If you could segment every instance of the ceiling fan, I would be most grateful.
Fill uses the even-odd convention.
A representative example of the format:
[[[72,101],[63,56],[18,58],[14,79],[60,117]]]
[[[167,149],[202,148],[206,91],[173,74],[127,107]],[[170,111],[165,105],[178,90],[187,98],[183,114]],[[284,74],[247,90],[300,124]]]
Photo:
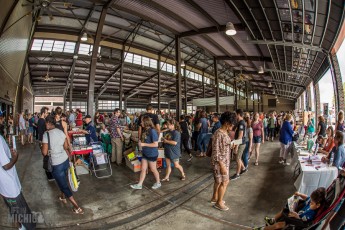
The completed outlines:
[[[54,19],[52,12],[53,11],[57,12],[62,15],[64,15],[66,14],[59,9],[55,7],[57,6],[61,6],[65,8],[71,8],[73,4],[68,2],[64,2],[53,0],[36,0],[32,1],[26,0],[27,2],[26,4],[22,4],[22,6],[30,6],[33,8],[32,12],[38,12],[37,17],[36,15],[36,20],[39,21],[41,20],[41,16],[44,12],[47,13],[51,21],[52,20]]]
[[[49,82],[53,81],[54,78],[49,75],[50,67],[49,65],[48,68],[46,75],[43,77],[41,77],[43,81]]]

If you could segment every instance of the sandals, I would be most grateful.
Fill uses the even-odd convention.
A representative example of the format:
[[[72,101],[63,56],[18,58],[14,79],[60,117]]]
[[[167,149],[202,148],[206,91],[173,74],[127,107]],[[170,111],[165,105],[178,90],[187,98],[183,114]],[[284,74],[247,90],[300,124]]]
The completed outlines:
[[[65,204],[67,204],[67,202],[66,198],[63,198],[60,196],[58,197],[61,202]]]
[[[186,180],[186,175],[185,174],[181,176],[180,180],[182,181]]]
[[[160,181],[164,182],[166,182],[164,181],[169,182],[170,179],[169,178],[165,178]]]
[[[76,214],[84,214],[84,212],[82,208],[78,207],[78,209],[72,208],[72,211]]]
[[[224,207],[223,208],[218,206],[219,205],[214,204],[216,205],[213,205],[213,207],[221,211],[228,211],[229,209],[230,208],[224,205]]]
[[[216,204],[218,202],[216,201],[211,200],[210,203],[212,204]],[[225,204],[225,201],[223,199],[223,204]]]
[[[254,165],[257,166],[260,164],[257,162],[255,162]]]

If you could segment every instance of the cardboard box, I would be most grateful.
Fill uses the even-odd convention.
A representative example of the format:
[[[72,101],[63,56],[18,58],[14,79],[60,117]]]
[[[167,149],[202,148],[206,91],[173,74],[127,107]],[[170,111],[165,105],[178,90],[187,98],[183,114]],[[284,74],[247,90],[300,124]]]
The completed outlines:
[[[158,158],[165,158],[164,152],[164,148],[159,148],[158,151],[159,155],[158,153]]]
[[[139,160],[129,161],[126,157],[126,163],[127,167],[131,169],[134,172],[140,172],[141,170],[141,162]]]
[[[133,148],[130,148],[126,150],[125,149],[124,154],[125,156],[129,154],[134,151]]]

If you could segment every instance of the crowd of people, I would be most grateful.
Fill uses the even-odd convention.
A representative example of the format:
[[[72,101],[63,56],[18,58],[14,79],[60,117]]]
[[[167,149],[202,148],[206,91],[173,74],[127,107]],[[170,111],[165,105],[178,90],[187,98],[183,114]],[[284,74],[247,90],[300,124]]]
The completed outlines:
[[[47,107],[43,107],[39,113],[29,114],[19,113],[16,121],[9,115],[7,129],[0,117],[0,125],[4,125],[1,135],[10,141],[12,135],[18,132],[22,144],[38,142],[43,156],[50,155],[52,159],[52,172],[46,171],[48,180],[55,180],[61,192],[59,200],[65,204],[69,199],[73,206],[72,211],[77,214],[83,214],[84,210],[79,206],[73,196],[66,177],[71,157],[72,145],[67,131],[78,129],[79,132],[84,133],[88,144],[102,140],[102,135],[110,135],[112,145],[111,162],[121,166],[124,159],[124,143],[126,130],[138,131],[138,150],[142,153],[140,178],[138,183],[131,185],[131,189],[142,189],[149,167],[156,180],[151,189],[158,189],[162,186],[162,182],[169,182],[172,171],[171,164],[179,171],[181,180],[186,180],[187,176],[180,161],[182,154],[188,154],[188,163],[195,157],[203,158],[207,156],[211,157],[211,164],[213,168],[214,180],[213,195],[210,202],[214,204],[214,208],[225,212],[228,208],[223,200],[229,181],[239,179],[248,169],[250,160],[254,159],[253,166],[259,166],[260,152],[261,145],[268,141],[274,141],[279,135],[279,141],[281,146],[279,164],[290,165],[287,161],[293,139],[296,134],[307,138],[318,137],[319,152],[325,154],[321,161],[330,163],[340,169],[345,164],[344,135],[344,114],[341,110],[338,116],[335,132],[332,126],[326,127],[325,120],[321,115],[316,128],[313,114],[309,115],[307,125],[302,128],[296,126],[296,117],[292,112],[248,113],[239,109],[234,112],[214,113],[208,113],[203,110],[197,110],[194,114],[182,115],[178,118],[173,114],[169,113],[155,112],[153,106],[148,104],[144,113],[129,114],[116,108],[111,114],[96,112],[93,117],[89,115],[84,115],[80,109],[63,112],[62,108],[58,107],[50,112]],[[161,180],[157,167],[159,141],[163,144],[166,161],[166,170],[165,175]],[[310,206],[303,211],[308,211],[313,203],[315,208],[322,203],[322,191],[310,198],[299,195],[308,200]],[[234,175],[229,175],[230,159],[236,162],[236,171]],[[274,222],[271,218],[268,222],[275,226],[266,229],[278,229],[282,227],[283,223]],[[12,149],[12,158],[9,150],[7,149],[9,159],[16,159],[16,153]],[[302,218],[304,214],[287,214],[291,218]],[[4,160],[3,164],[15,164],[10,160]],[[5,194],[9,197],[18,197],[18,194]],[[17,189],[21,183],[13,184]],[[279,214],[279,218],[282,216],[283,212]]]

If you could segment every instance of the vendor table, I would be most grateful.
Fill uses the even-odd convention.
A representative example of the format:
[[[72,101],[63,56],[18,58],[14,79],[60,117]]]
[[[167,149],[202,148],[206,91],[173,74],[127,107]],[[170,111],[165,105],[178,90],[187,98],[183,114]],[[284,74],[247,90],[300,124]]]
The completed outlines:
[[[68,131],[68,135],[70,139],[72,138],[74,134],[85,134],[79,131]]]
[[[319,155],[311,156],[312,161],[311,165],[308,161],[309,156],[307,150],[299,149],[301,150],[296,151],[296,144],[294,144],[294,151],[299,154],[298,159],[298,165],[300,168],[300,173],[295,181],[294,185],[298,192],[309,195],[315,190],[320,187],[324,187],[327,188],[338,175],[338,170],[335,166],[329,167],[328,165],[321,162],[322,154]]]

